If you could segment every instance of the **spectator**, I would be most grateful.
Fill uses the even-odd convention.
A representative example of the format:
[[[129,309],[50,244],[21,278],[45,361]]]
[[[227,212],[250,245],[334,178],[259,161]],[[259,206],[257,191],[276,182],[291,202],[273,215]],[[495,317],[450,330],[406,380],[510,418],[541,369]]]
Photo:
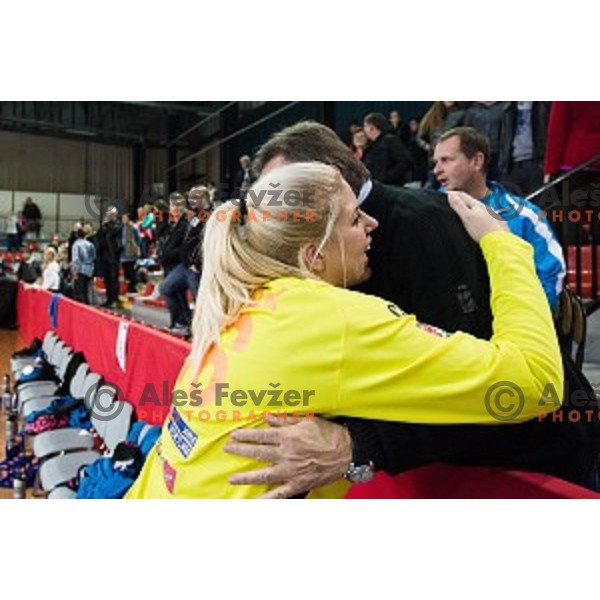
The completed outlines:
[[[19,239],[19,235],[18,216],[12,211],[8,216],[6,222],[7,244],[7,250],[10,252],[18,250],[20,248]]]
[[[490,158],[490,147],[486,137],[473,128],[459,127],[446,131],[440,138],[434,152],[434,174],[446,191],[463,191],[483,202],[506,220],[511,231],[531,244],[538,276],[544,288],[551,307],[556,308],[562,288],[566,269],[562,250],[547,219],[541,215],[538,207],[524,199],[510,194],[498,184],[487,179],[487,168]]]
[[[137,228],[132,222],[128,214],[123,214],[121,218],[121,248],[120,263],[123,268],[125,278],[128,284],[128,293],[136,293],[136,277],[135,266],[136,262],[140,256],[140,248],[141,244],[140,235]]]
[[[139,214],[138,229],[140,236],[140,254],[141,258],[148,258],[150,250],[150,248],[154,238],[154,232],[155,216],[152,204],[146,204],[143,208],[139,209]]]
[[[29,232],[35,233],[36,238],[38,238],[41,230],[42,215],[40,209],[33,201],[31,197],[27,197],[22,211],[26,224],[26,231]]]
[[[358,160],[362,160],[365,152],[368,145],[368,140],[365,132],[362,128],[355,131],[352,137],[352,149],[354,157]]]
[[[389,133],[396,135],[402,136],[404,132],[403,124],[401,116],[398,110],[392,110],[389,115],[389,122],[390,126],[389,129]]]
[[[196,298],[202,269],[202,238],[206,221],[209,213],[212,209],[209,190],[204,186],[196,186],[190,190],[188,197],[188,203],[191,210],[191,218],[182,247],[183,255],[182,254],[183,264],[187,269],[186,277],[187,281],[187,287],[191,292],[194,299]]]
[[[522,196],[527,196],[543,184],[543,163],[546,145],[550,103],[543,101],[536,102],[526,101],[510,102],[504,116],[499,153],[499,171],[503,178],[503,182],[513,187],[515,192]]]
[[[245,198],[248,190],[256,178],[251,168],[251,158],[247,155],[243,155],[240,159],[240,169],[236,174],[234,181],[235,190],[234,197],[239,198]]]
[[[54,248],[58,254],[59,247],[60,247],[62,243],[61,238],[59,233],[57,232],[58,233],[54,233],[49,244],[49,246]]]
[[[420,122],[417,137],[424,149],[432,156],[434,146],[446,127],[446,122],[449,116],[455,109],[455,102],[451,101],[435,101]]]
[[[510,102],[490,101],[472,102],[464,111],[457,111],[451,120],[447,121],[447,127],[450,128],[460,126],[467,127],[471,127],[475,129],[485,136],[488,140],[490,152],[487,168],[488,176],[492,179],[498,179],[500,175],[499,164],[502,135],[502,129],[506,111],[509,109]]]
[[[413,179],[420,187],[425,185],[427,181],[429,161],[429,154],[420,141],[418,137],[419,125],[419,121],[415,118],[411,118],[408,123],[408,141],[407,145],[413,164]]]
[[[170,210],[168,228],[161,239],[159,258],[163,267],[165,278],[160,287],[161,296],[165,299],[170,315],[170,324],[169,329],[174,332],[184,334],[188,333],[191,320],[191,314],[186,295],[187,288],[183,289],[179,284],[182,272],[186,271],[182,258],[182,248],[187,231],[189,223],[185,213],[185,198],[179,192],[174,192],[169,196]]]
[[[569,170],[590,159],[600,152],[600,102],[578,102],[553,102],[551,107],[549,123],[544,172],[544,181],[549,181],[553,176]],[[600,163],[596,163],[595,168],[600,168]]]
[[[96,234],[97,246],[97,258],[99,274],[104,277],[106,292],[106,299],[102,306],[109,308],[114,308],[119,297],[119,269],[121,250],[121,227],[119,223],[119,216],[118,209],[111,205],[106,211],[102,225]]]
[[[76,240],[73,246],[72,252],[73,256],[71,267],[74,285],[74,299],[85,304],[91,304],[90,290],[91,286],[90,284],[94,274],[94,267],[96,255],[96,250],[94,246],[86,237],[86,230],[81,228],[76,231]]]
[[[42,289],[54,292],[59,292],[61,287],[60,276],[60,268],[57,260],[57,254],[53,247],[49,247],[44,251],[43,260],[43,264],[42,279],[39,285]]]
[[[363,156],[363,161],[375,180],[392,185],[401,186],[412,179],[412,167],[410,155],[402,141],[398,137],[388,133],[388,123],[383,114],[377,113],[371,113],[365,117],[364,122],[365,133],[370,143]]]
[[[213,206],[220,202],[221,200],[219,192],[213,181],[209,180],[206,185],[209,193],[210,201],[211,206]]]

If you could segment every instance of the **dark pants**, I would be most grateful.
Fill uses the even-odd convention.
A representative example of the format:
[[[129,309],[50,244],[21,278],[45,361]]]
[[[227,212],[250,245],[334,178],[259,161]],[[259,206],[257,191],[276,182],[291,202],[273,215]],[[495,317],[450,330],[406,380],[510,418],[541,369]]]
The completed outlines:
[[[8,234],[7,237],[7,250],[10,252],[18,250],[20,247],[18,234]]]
[[[91,277],[83,274],[77,274],[74,280],[73,287],[74,295],[74,299],[79,302],[86,304],[91,304],[90,295],[90,287]]]
[[[191,312],[187,300],[187,290],[190,289],[195,298],[198,289],[199,275],[195,273],[180,263],[168,271],[160,289],[160,293],[165,300],[169,309],[171,318],[171,326],[179,325],[189,325],[191,321]]]
[[[128,293],[136,293],[137,275],[135,269],[135,261],[123,261],[122,264],[124,270],[124,274],[125,278],[128,283]]]
[[[119,263],[107,263],[104,278],[106,290],[106,304],[114,304],[118,300],[119,294]]]

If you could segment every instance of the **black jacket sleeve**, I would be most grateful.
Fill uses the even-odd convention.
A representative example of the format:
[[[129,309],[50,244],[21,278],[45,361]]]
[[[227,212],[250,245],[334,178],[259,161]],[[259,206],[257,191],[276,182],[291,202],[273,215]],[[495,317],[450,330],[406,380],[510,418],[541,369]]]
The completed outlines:
[[[163,265],[175,265],[181,262],[181,250],[185,237],[188,225],[187,219],[181,218],[173,228],[169,234],[167,240],[162,248],[162,252],[160,258]]]
[[[478,439],[485,433],[481,431],[469,431],[463,426],[429,426],[381,421],[373,421],[351,418],[343,418],[336,421],[347,426],[352,440],[354,462],[364,464],[373,461],[377,470],[381,470],[391,475],[434,462],[451,462],[458,459],[474,442],[474,438]]]
[[[387,135],[386,138],[387,149],[389,157],[389,167],[386,174],[386,182],[392,183],[398,185],[404,184],[412,178],[412,159],[405,145],[398,136]]]

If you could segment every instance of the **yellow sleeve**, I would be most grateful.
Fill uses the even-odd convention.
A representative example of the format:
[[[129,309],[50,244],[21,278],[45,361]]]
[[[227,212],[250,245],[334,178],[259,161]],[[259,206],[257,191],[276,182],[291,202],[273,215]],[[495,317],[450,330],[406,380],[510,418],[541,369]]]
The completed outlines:
[[[562,363],[549,306],[534,269],[531,246],[510,233],[498,232],[485,236],[481,245],[488,267],[492,290],[493,336],[490,342],[460,332],[450,335],[425,327],[384,300],[351,293],[339,305],[344,313],[345,331],[343,357],[340,373],[340,393],[334,413],[340,415],[420,423],[453,423],[496,424],[528,420],[549,409],[541,400],[546,390],[554,389],[553,397],[562,398]]]

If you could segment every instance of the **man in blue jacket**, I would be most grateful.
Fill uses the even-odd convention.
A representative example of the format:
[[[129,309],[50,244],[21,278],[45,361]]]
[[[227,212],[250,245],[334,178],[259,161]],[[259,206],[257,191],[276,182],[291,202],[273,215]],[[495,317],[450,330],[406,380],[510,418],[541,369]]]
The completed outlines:
[[[463,191],[480,200],[507,222],[511,231],[531,244],[534,250],[534,258],[537,273],[546,293],[550,306],[555,309],[562,289],[566,270],[562,249],[547,219],[540,214],[540,208],[523,198],[510,194],[502,186],[486,179],[490,154],[489,145],[486,137],[471,127],[458,127],[449,130],[442,135],[434,151],[434,174],[446,191]]]

